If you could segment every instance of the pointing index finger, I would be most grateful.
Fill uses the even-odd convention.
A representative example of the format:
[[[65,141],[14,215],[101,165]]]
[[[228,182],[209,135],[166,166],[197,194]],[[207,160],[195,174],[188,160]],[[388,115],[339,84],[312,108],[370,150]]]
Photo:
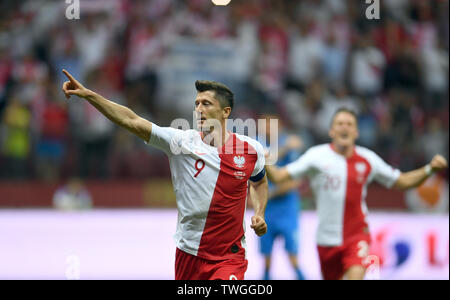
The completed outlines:
[[[62,71],[68,78],[72,83],[78,83],[76,79],[72,77],[72,76],[69,72],[64,69]]]

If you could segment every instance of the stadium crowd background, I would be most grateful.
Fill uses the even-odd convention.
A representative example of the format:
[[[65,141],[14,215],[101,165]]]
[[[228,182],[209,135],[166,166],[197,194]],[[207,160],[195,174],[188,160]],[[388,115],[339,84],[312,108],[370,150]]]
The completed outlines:
[[[359,112],[360,139],[358,143],[372,149],[392,165],[406,171],[425,165],[436,152],[448,158],[449,124],[448,104],[449,30],[448,1],[382,0],[379,20],[367,20],[365,12],[367,5],[364,1],[326,0],[283,1],[277,0],[233,0],[228,7],[214,7],[209,0],[81,1],[81,15],[79,20],[67,20],[65,13],[67,5],[64,1],[33,0],[29,1],[0,1],[0,175],[2,179],[59,181],[76,175],[85,179],[107,179],[169,177],[168,163],[161,152],[145,145],[142,141],[112,124],[88,104],[76,99],[66,100],[61,90],[63,79],[61,69],[65,68],[88,87],[110,99],[129,107],[140,115],[166,127],[176,118],[182,117],[192,121],[193,99],[195,93],[194,80],[204,78],[222,81],[236,92],[236,104],[232,117],[245,120],[269,111],[279,114],[290,132],[301,135],[306,147],[326,141],[330,118],[336,108],[344,104]]]

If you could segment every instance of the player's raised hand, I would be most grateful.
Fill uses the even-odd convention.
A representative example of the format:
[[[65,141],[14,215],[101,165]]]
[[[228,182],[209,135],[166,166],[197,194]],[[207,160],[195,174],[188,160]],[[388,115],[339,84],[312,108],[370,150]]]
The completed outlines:
[[[252,224],[250,226],[255,232],[258,236],[260,236],[264,235],[267,231],[267,225],[264,219],[265,218],[263,218],[259,216],[253,216],[251,219]]]
[[[62,89],[67,99],[69,99],[71,95],[75,95],[80,97],[83,98],[87,96],[89,90],[87,89],[80,83],[68,72],[64,69],[61,71],[66,75],[69,80],[64,82],[63,85]]]
[[[430,163],[430,165],[433,171],[439,171],[444,169],[448,167],[448,164],[446,159],[442,156],[438,154],[433,157]]]

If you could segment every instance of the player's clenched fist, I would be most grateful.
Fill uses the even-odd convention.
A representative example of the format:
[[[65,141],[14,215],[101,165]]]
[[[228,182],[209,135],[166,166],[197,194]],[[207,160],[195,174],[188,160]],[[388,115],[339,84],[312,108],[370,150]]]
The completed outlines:
[[[431,159],[430,165],[434,172],[435,171],[439,171],[448,167],[447,161],[443,156],[439,155],[435,155],[432,160]]]
[[[87,96],[89,91],[88,89],[87,89],[80,83],[69,73],[64,69],[61,71],[68,77],[69,81],[64,81],[62,89],[67,99],[69,99],[71,95],[75,95],[80,97],[83,98]]]
[[[260,236],[264,235],[267,231],[267,225],[264,219],[265,218],[263,218],[259,216],[253,216],[251,219],[252,224],[250,226],[255,232],[258,236]]]

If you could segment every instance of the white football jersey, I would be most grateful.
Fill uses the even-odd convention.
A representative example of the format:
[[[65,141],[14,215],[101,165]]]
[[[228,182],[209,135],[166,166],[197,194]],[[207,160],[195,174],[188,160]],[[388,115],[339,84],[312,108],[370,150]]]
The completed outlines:
[[[333,150],[331,144],[317,145],[311,148],[297,160],[287,166],[287,170],[292,178],[307,176],[316,199],[319,222],[317,234],[317,243],[321,246],[339,246],[355,236],[368,233],[368,226],[366,221],[367,207],[365,201],[368,184],[374,180],[386,187],[390,188],[397,180],[401,172],[385,163],[379,156],[367,148],[356,146],[352,157],[346,158]]]
[[[168,155],[173,185],[176,196],[178,212],[178,218],[175,242],[179,249],[190,254],[209,260],[221,260],[231,258],[246,259],[246,253],[244,216],[247,198],[248,180],[259,181],[264,177],[265,171],[264,167],[265,163],[263,148],[257,141],[246,136],[230,133],[230,137],[221,148],[214,147],[203,142],[200,131],[192,130],[184,131],[168,127],[162,127],[152,124],[152,132],[149,143],[164,151]]]

